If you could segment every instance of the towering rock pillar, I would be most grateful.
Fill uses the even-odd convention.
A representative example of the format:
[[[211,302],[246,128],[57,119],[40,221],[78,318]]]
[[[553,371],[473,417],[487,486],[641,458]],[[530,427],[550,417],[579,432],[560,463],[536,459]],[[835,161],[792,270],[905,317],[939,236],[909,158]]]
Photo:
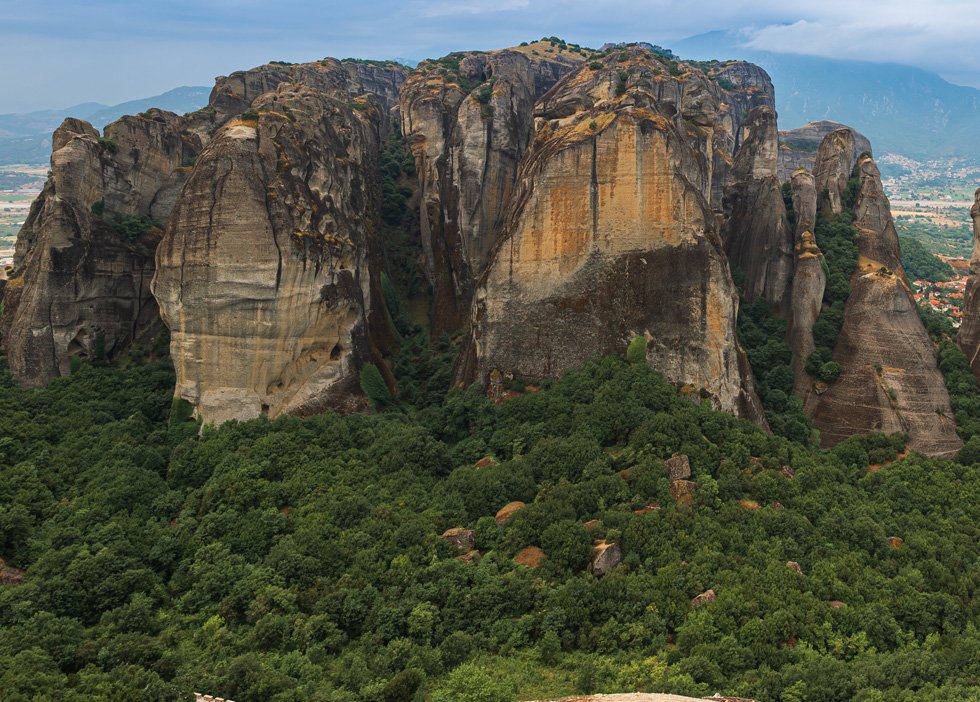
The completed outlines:
[[[776,175],[778,144],[775,113],[768,106],[758,106],[749,112],[743,128],[745,138],[737,153],[732,170],[732,183],[726,188],[722,234],[726,252],[733,268],[740,268],[745,277],[744,290],[747,303],[764,294],[782,317],[790,317],[790,282],[793,272],[793,233],[790,229],[780,183]]]
[[[376,103],[361,99],[353,110],[346,101],[306,86],[282,82],[270,93],[256,97],[257,114],[225,124],[202,152],[173,212],[158,251],[153,290],[172,334],[171,353],[177,374],[177,395],[192,403],[205,421],[245,420],[263,414],[311,414],[331,407],[349,411],[365,404],[356,384],[360,365],[373,359],[383,369],[377,349],[393,350],[394,342],[380,292],[376,215],[380,210],[377,167],[381,116]]]
[[[677,80],[637,53],[627,62],[609,61],[601,71],[584,68],[562,80],[542,102],[533,146],[521,164],[518,187],[501,238],[475,291],[470,330],[454,374],[456,382],[486,382],[492,370],[509,371],[529,380],[556,376],[595,355],[622,352],[635,335],[648,337],[648,362],[672,382],[703,388],[717,408],[765,423],[744,354],[738,346],[735,330],[737,297],[710,207],[710,138],[721,92],[698,73]],[[684,132],[660,110],[668,101]],[[707,153],[691,147],[703,138]]]
[[[975,375],[980,376],[980,187],[975,193],[975,202],[971,209],[971,215],[973,220],[974,246],[963,305],[963,319],[962,324],[956,335],[956,341],[961,350],[967,355]]]
[[[24,385],[37,386],[69,373],[72,355],[87,360],[116,355],[158,319],[158,309],[149,289],[154,270],[153,251],[163,231],[157,227],[140,228],[132,218],[140,216],[164,221],[191,169],[182,166],[200,150],[199,138],[182,130],[181,119],[171,113],[152,109],[140,116],[127,116],[107,126],[103,138],[88,122],[68,118],[54,134],[50,175],[18,237],[13,270],[6,288],[0,328],[13,375]]]
[[[853,434],[874,431],[910,433],[910,447],[930,455],[951,455],[963,445],[957,434],[943,377],[936,365],[936,351],[920,318],[901,264],[897,237],[877,167],[870,156],[860,156],[857,166],[861,185],[854,208],[860,260],[850,279],[850,293],[844,311],[844,324],[832,357],[843,367],[838,379],[806,409],[813,412],[813,426],[821,432],[821,446],[830,447]],[[840,174],[848,165],[840,161],[835,172],[817,179],[818,185],[827,181],[831,208],[843,192]],[[841,150],[849,159],[851,150]],[[827,136],[834,139],[840,130]]]

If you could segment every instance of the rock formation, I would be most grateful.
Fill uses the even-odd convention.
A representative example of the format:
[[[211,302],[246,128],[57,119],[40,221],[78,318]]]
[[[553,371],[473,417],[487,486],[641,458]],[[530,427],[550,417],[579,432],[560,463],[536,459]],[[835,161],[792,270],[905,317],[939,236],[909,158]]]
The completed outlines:
[[[967,355],[975,375],[980,376],[980,187],[975,191],[975,202],[970,211],[973,220],[974,246],[963,304],[963,319],[962,324],[956,335],[956,341],[961,350]]]
[[[744,294],[747,303],[764,294],[780,316],[789,317],[790,299],[789,288],[794,266],[793,253],[794,238],[788,221],[780,183],[776,175],[777,143],[776,115],[768,106],[760,105],[749,112],[743,127],[744,139],[737,153],[731,172],[731,184],[727,187],[724,202],[724,219],[721,230],[726,252],[733,268],[740,269],[744,275]]]
[[[373,359],[382,369],[378,347],[391,352],[394,341],[380,293],[376,213],[381,209],[377,173],[381,105],[362,99],[352,109],[345,100],[305,85],[280,82],[273,91],[254,98],[255,118],[231,121],[218,131],[200,156],[171,216],[166,235],[158,250],[153,290],[172,335],[171,352],[177,374],[177,395],[192,403],[206,422],[253,418],[261,414],[314,413],[329,407],[354,410],[362,405],[356,374],[362,364]]]
[[[648,336],[648,362],[672,382],[703,388],[715,407],[764,422],[747,363],[734,335],[737,298],[710,207],[713,137],[724,92],[699,70],[676,77],[666,75],[659,61],[643,51],[631,50],[627,62],[610,55],[599,71],[584,66],[558,83],[538,104],[533,145],[521,163],[515,192],[500,238],[476,290],[471,313],[471,327],[454,374],[455,382],[487,382],[492,369],[508,370],[525,379],[553,377],[595,355],[622,352],[636,334]]]
[[[823,395],[811,395],[806,411],[812,414],[814,428],[820,430],[822,447],[831,447],[852,434],[874,431],[910,433],[910,448],[931,455],[951,455],[963,445],[956,433],[949,400],[942,374],[936,366],[936,351],[924,327],[901,264],[897,238],[877,167],[871,157],[864,155],[857,164],[861,187],[854,205],[860,260],[850,279],[851,291],[844,310],[844,324],[832,358],[843,367],[839,377]],[[833,154],[826,163],[835,163],[836,172],[829,168],[817,176],[817,185],[829,183],[831,207],[840,196],[841,171],[849,172],[850,149],[845,146],[850,133],[839,129],[826,137]]]
[[[515,183],[519,161],[529,145],[533,129],[534,101],[583,60],[575,54],[564,53],[536,56],[526,47],[516,50],[451,54],[441,60],[421,62],[402,88],[400,108],[403,132],[415,157],[422,195],[421,227],[426,273],[433,290],[432,334],[457,331],[466,323],[474,282],[484,268]]]
[[[13,270],[4,292],[4,310],[0,326],[13,375],[24,385],[41,385],[70,371],[70,357],[113,357],[156,321],[159,311],[149,291],[154,269],[152,252],[162,232],[157,226],[122,226],[118,217],[144,216],[164,221],[190,169],[181,166],[201,149],[196,135],[182,133],[180,118],[170,113],[152,109],[143,115],[123,118],[106,127],[104,138],[86,122],[68,118],[54,134],[50,176],[18,237]]]
[[[847,129],[851,132],[853,139],[852,163],[856,162],[858,155],[866,150],[871,152],[871,143],[864,135],[850,127],[836,122],[823,120],[809,123],[799,128],[779,132],[778,175],[781,182],[786,182],[794,172],[801,168],[813,172],[817,149],[828,133],[842,128]]]
[[[181,197],[183,215],[207,216],[219,201],[228,206],[238,197],[238,221],[245,222],[271,197],[284,196],[282,209],[315,205],[316,211],[294,217],[294,235],[302,236],[311,220],[340,243],[297,246],[305,251],[296,270],[276,268],[276,285],[317,284],[307,297],[363,297],[359,316],[373,331],[339,346],[336,341],[359,324],[337,322],[332,346],[320,354],[319,345],[327,341],[292,338],[316,330],[299,325],[281,328],[283,348],[315,349],[310,358],[358,349],[357,359],[372,357],[374,345],[392,348],[376,277],[366,275],[365,261],[377,256],[373,215],[378,211],[378,143],[407,72],[403,67],[328,60],[286,67],[271,64],[217,79],[208,107],[183,117],[155,109],[108,125],[102,138],[88,123],[69,118],[53,135],[52,174],[20,234],[0,327],[12,370],[21,383],[36,385],[69,372],[71,355],[86,359],[117,354],[160,317],[151,289],[157,244],[180,193],[200,164],[205,169],[193,179],[194,188]],[[303,85],[307,103],[329,92],[331,117],[354,108],[359,116],[309,153],[291,153],[288,147],[271,160],[229,158],[224,165],[256,167],[251,173],[218,173],[214,156],[223,149],[211,149],[202,165],[194,160],[215,133],[226,138],[249,130],[243,122],[235,132],[221,127],[247,110],[279,115],[287,128],[298,120],[292,112],[298,93],[283,88]],[[205,299],[180,290],[181,309],[166,317],[185,331],[193,319],[219,316],[225,328],[248,322],[268,331],[270,319],[244,319],[227,292],[247,279],[256,251],[241,249],[204,277],[211,284],[222,286],[224,308],[205,314],[182,302]],[[287,185],[282,193],[267,192],[255,184],[273,185],[278,169],[288,173],[317,195],[303,202]],[[320,276],[324,247],[336,256],[342,272],[335,280],[304,278],[307,262]],[[313,411],[319,401],[312,394],[286,403],[297,411]],[[224,350],[205,364],[224,378],[229,364]],[[277,363],[275,354],[265,359],[254,358],[253,381],[260,376]],[[340,157],[352,160],[324,170],[309,165],[309,160]],[[187,344],[180,347],[188,386],[196,386]],[[322,367],[284,372],[292,383],[305,376],[322,376]],[[218,184],[231,180],[243,185],[238,193],[222,192]],[[251,409],[214,414],[214,418],[254,416]],[[344,219],[356,221],[357,236],[344,228]],[[356,244],[366,247],[358,253],[337,253]],[[192,286],[202,281],[188,272],[184,281]],[[239,326],[237,334],[263,336]],[[248,221],[244,228],[261,228],[261,223]],[[256,291],[240,289],[250,301]],[[210,179],[216,186],[210,190],[203,184]],[[207,199],[193,199],[208,189]],[[329,198],[346,198],[336,206]]]
[[[815,188],[818,195],[818,207],[827,208],[829,214],[840,214],[843,210],[845,193],[855,160],[854,153],[854,138],[849,128],[842,128],[833,131],[824,138],[818,149],[813,170]]]
[[[805,399],[812,390],[813,380],[804,370],[806,360],[815,349],[813,338],[813,326],[820,314],[826,282],[826,274],[823,267],[823,255],[818,246],[814,235],[817,197],[813,176],[804,170],[799,170],[793,174],[790,180],[793,210],[796,221],[794,236],[795,241],[794,250],[795,262],[790,306],[791,310],[788,329],[788,342],[794,355],[794,393]]]

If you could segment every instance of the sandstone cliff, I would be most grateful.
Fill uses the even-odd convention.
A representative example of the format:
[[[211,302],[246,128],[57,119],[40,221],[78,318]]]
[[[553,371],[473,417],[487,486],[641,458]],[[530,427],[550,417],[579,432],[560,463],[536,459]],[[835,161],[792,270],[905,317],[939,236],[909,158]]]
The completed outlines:
[[[850,127],[836,122],[824,120],[810,123],[798,128],[779,132],[778,175],[781,182],[787,181],[795,171],[801,168],[813,172],[817,149],[827,134],[838,129],[845,128],[851,132],[853,139],[853,156],[852,163],[856,162],[858,155],[864,151],[871,151],[871,143],[864,135]]]
[[[745,276],[744,293],[747,303],[764,294],[780,317],[790,317],[790,285],[794,264],[793,255],[794,237],[788,221],[780,183],[776,175],[777,145],[776,114],[768,106],[760,105],[749,112],[743,127],[744,139],[736,155],[731,174],[732,183],[726,188],[721,233],[726,252],[733,268],[741,269]]]
[[[844,324],[832,357],[842,366],[840,377],[821,395],[812,395],[806,411],[812,412],[813,426],[821,432],[821,446],[830,447],[854,433],[906,431],[910,434],[910,448],[931,455],[951,455],[963,445],[956,433],[943,376],[936,366],[936,351],[920,318],[905,275],[901,267],[898,243],[878,169],[871,157],[863,156],[857,165],[861,185],[854,208],[859,237],[857,242],[860,260],[850,279],[851,292],[844,310]],[[850,158],[851,149],[845,148],[849,132],[838,130],[827,136],[834,155],[828,163]],[[831,204],[838,193],[834,186],[841,179],[827,170]]]
[[[534,101],[583,60],[578,55],[567,52],[542,56],[546,42],[511,50],[451,54],[441,60],[421,62],[401,90],[402,129],[414,155],[422,195],[421,228],[427,278],[433,289],[432,334],[455,331],[465,325],[475,280],[485,267],[495,231],[499,229],[516,180],[518,164],[529,144],[533,129]]]
[[[704,388],[716,407],[764,422],[746,361],[734,335],[737,299],[710,205],[713,139],[724,92],[701,71],[687,71],[677,78],[666,73],[657,59],[643,51],[631,50],[627,62],[610,55],[600,70],[583,67],[561,81],[539,101],[533,146],[521,163],[513,204],[508,210],[502,236],[475,291],[470,330],[455,371],[455,382],[486,382],[492,370],[510,371],[527,380],[555,376],[597,354],[623,352],[633,336],[644,333],[649,340],[648,362],[673,382]]]
[[[826,282],[826,274],[823,267],[823,255],[818,246],[814,234],[817,197],[813,176],[804,170],[798,170],[790,179],[793,210],[796,219],[794,252],[795,260],[790,307],[791,311],[788,330],[788,342],[794,355],[793,363],[794,375],[794,393],[806,400],[812,390],[813,380],[804,370],[806,359],[815,349],[813,337],[813,326],[820,314]]]
[[[854,138],[850,128],[843,128],[832,131],[825,137],[818,148],[813,170],[816,191],[818,195],[818,207],[826,209],[828,214],[840,214],[844,208],[845,193],[856,159],[854,155]]]
[[[966,354],[973,369],[974,374],[980,377],[980,276],[980,228],[980,187],[975,193],[975,202],[971,209],[971,215],[973,220],[974,246],[963,304],[963,319],[962,324],[956,335],[956,341],[961,350]]]
[[[260,414],[311,413],[330,407],[355,410],[360,404],[356,373],[365,361],[379,360],[378,345],[390,352],[393,341],[380,293],[377,266],[376,213],[380,210],[377,170],[381,106],[363,100],[354,107],[313,87],[280,82],[272,92],[255,97],[256,118],[232,121],[222,128],[203,151],[171,215],[166,235],[159,248],[153,290],[172,335],[171,352],[178,378],[177,395],[192,403],[206,422],[253,418]]]
[[[100,355],[113,357],[159,317],[149,286],[154,270],[152,252],[162,232],[157,227],[123,226],[117,218],[138,216],[165,219],[190,169],[180,166],[200,150],[200,141],[193,134],[182,134],[181,120],[174,114],[152,109],[140,116],[123,118],[106,127],[103,139],[87,122],[68,118],[54,134],[51,174],[18,237],[13,271],[4,294],[4,311],[0,326],[13,375],[24,385],[40,385],[69,372],[71,355],[90,360]]]

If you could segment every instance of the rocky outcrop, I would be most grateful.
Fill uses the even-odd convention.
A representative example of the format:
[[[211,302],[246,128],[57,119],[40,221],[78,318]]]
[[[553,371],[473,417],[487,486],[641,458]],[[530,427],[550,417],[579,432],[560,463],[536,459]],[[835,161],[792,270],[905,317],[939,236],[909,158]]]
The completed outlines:
[[[208,107],[200,111],[198,117],[211,123],[214,130],[251,108],[259,96],[273,94],[280,84],[303,85],[315,92],[356,97],[370,96],[382,104],[385,116],[397,104],[399,90],[408,74],[408,69],[395,63],[381,64],[351,61],[342,62],[332,58],[326,58],[320,61],[297,64],[268,64],[252,69],[218,77],[210,95]]]
[[[962,324],[956,335],[956,341],[961,350],[967,355],[975,375],[980,376],[980,187],[975,191],[975,202],[971,209],[971,214],[973,222],[974,246],[964,298],[963,307]]]
[[[402,88],[400,108],[403,132],[414,156],[422,194],[421,227],[426,273],[433,290],[432,333],[453,332],[465,326],[475,280],[484,269],[514,187],[518,165],[532,138],[534,101],[582,60],[567,54],[546,59],[512,49],[487,53],[455,53],[437,61],[421,62]]]
[[[794,265],[793,249],[794,239],[788,220],[780,183],[776,175],[777,143],[776,114],[767,106],[757,106],[750,111],[743,126],[744,140],[736,155],[731,174],[732,182],[726,189],[724,201],[724,218],[721,229],[725,249],[733,268],[740,269],[744,275],[744,298],[749,303],[762,294],[772,303],[778,316],[790,317],[790,286]]]
[[[825,120],[809,123],[799,128],[779,132],[778,175],[781,182],[785,182],[800,168],[813,172],[817,149],[827,134],[842,128],[847,129],[851,132],[853,139],[852,164],[856,162],[860,153],[871,150],[870,141],[861,133],[840,123]]]
[[[812,395],[806,407],[821,435],[821,446],[831,447],[853,434],[875,431],[910,433],[910,448],[931,455],[951,455],[963,445],[957,435],[943,376],[936,366],[936,351],[921,320],[901,263],[898,243],[878,169],[871,157],[863,156],[857,164],[861,186],[854,208],[857,217],[859,262],[850,279],[851,292],[844,310],[844,324],[832,358],[842,366],[841,374],[823,395]],[[827,137],[838,141],[841,129]],[[837,150],[849,159],[850,150]],[[835,192],[831,187],[831,203]]]
[[[831,214],[840,214],[843,210],[846,188],[855,160],[853,153],[855,148],[853,135],[849,128],[841,128],[833,131],[824,138],[819,147],[813,169],[816,191],[818,195],[818,207],[826,207]]]
[[[471,328],[454,373],[455,382],[486,382],[495,368],[529,380],[557,376],[597,354],[623,353],[633,336],[648,336],[648,362],[672,382],[700,387],[717,408],[764,422],[747,363],[734,335],[737,298],[708,199],[711,191],[713,137],[724,91],[699,70],[672,77],[648,53],[635,51],[624,62],[612,55],[599,71],[584,67],[560,81],[538,104],[533,145],[522,161],[517,186],[498,244],[477,287],[471,312]]]
[[[815,349],[813,337],[813,327],[821,310],[826,281],[822,252],[817,245],[814,233],[816,213],[817,196],[813,176],[804,170],[800,170],[791,175],[790,183],[794,216],[796,220],[794,254],[795,258],[788,330],[788,342],[793,353],[794,393],[806,400],[812,389],[812,379],[804,370],[806,360]]]
[[[181,166],[201,149],[198,137],[182,133],[182,120],[172,113],[152,109],[141,116],[124,117],[106,127],[104,138],[86,122],[68,118],[54,134],[50,176],[18,237],[13,270],[5,290],[4,312],[0,323],[12,373],[24,385],[40,385],[70,372],[70,356],[112,358],[154,323],[159,314],[149,289],[154,270],[153,251],[162,232],[148,218],[164,221],[190,169]],[[146,217],[140,223],[130,219],[138,216]]]
[[[592,574],[596,576],[601,576],[619,564],[622,558],[622,551],[619,543],[615,543],[609,544],[603,541],[594,546],[592,558],[590,562],[589,569]]]
[[[279,82],[273,92],[255,97],[256,118],[228,122],[202,152],[175,206],[158,253],[153,290],[172,335],[171,352],[177,375],[177,395],[192,403],[206,422],[319,412],[329,407],[350,411],[364,406],[356,375],[363,363],[373,360],[383,369],[378,349],[392,350],[394,341],[380,294],[376,213],[381,209],[377,170],[381,116],[377,104],[363,100],[353,106],[314,87]]]

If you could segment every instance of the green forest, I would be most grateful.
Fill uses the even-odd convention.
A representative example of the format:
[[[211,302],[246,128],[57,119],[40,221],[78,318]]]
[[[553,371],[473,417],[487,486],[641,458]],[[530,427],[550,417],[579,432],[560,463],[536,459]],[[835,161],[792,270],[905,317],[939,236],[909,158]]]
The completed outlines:
[[[5,368],[0,375],[0,555],[27,574],[23,584],[0,587],[0,695],[5,702],[44,700],[191,700],[194,691],[242,701],[499,702],[593,692],[660,691],[699,696],[721,693],[771,702],[918,701],[974,699],[980,676],[980,475],[976,465],[903,454],[906,436],[856,435],[829,452],[791,441],[687,399],[646,365],[618,357],[600,358],[497,407],[478,386],[444,392],[457,347],[443,342],[430,346],[418,333],[392,362],[401,390],[385,410],[371,415],[262,419],[199,429],[180,402],[172,404],[173,372],[167,359],[123,369],[91,362],[42,389],[18,389]],[[691,505],[675,502],[664,459],[688,455],[696,488]],[[588,571],[595,540],[620,543],[623,562],[599,578]],[[468,562],[440,534],[453,527],[471,528],[481,557]],[[529,545],[548,554],[534,569],[516,563],[513,557]],[[493,517],[512,500],[527,503],[502,527]],[[691,600],[711,588],[717,599],[694,607]],[[980,457],[970,444],[960,458]]]

